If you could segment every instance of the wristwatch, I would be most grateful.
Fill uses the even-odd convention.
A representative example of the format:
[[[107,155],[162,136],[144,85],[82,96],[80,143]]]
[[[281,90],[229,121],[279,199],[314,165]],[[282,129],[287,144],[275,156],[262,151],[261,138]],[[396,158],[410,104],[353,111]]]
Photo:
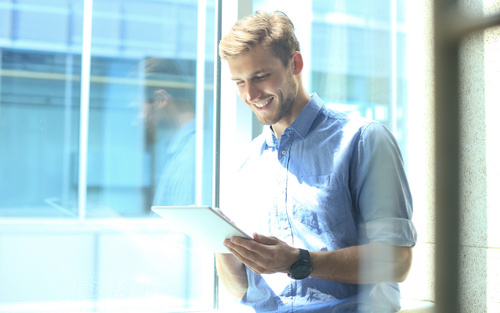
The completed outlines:
[[[308,250],[302,249],[299,248],[299,256],[298,261],[293,264],[290,269],[288,275],[290,277],[297,280],[303,279],[309,276],[312,270],[310,255]]]

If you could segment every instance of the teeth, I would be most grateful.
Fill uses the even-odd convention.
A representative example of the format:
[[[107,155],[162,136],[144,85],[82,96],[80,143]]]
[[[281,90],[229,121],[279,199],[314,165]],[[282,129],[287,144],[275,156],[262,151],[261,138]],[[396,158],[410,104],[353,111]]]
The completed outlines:
[[[262,108],[266,106],[266,105],[270,103],[273,98],[268,99],[266,102],[260,103],[255,103],[256,106],[260,108]]]

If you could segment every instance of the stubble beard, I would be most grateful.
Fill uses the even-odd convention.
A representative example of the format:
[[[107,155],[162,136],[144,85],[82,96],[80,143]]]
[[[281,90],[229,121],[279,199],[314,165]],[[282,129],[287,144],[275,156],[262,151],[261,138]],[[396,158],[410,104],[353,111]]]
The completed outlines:
[[[266,125],[273,125],[277,123],[283,119],[290,111],[296,98],[296,93],[290,92],[284,97],[282,92],[274,101],[278,101],[278,115],[271,119],[265,119],[262,117],[257,115],[258,118],[261,124]],[[284,90],[291,91],[297,90],[295,82],[291,78],[285,86]]]

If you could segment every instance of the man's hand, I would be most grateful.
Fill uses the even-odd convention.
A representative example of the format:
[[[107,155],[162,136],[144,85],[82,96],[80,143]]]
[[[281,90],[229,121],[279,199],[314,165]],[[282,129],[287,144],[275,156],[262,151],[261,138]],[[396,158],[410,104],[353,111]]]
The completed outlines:
[[[299,250],[288,245],[275,237],[270,237],[254,234],[252,240],[239,237],[234,237],[225,240],[224,244],[236,258],[257,274],[270,274],[279,272],[284,273],[288,273],[291,266],[298,260]]]
[[[364,245],[354,246],[332,251],[324,251],[310,252],[312,266],[313,270],[310,277],[336,282],[352,284],[360,284],[386,282],[400,282],[404,281],[411,266],[412,254],[412,248],[393,246],[378,242],[372,242]],[[274,237],[270,237],[254,234],[254,239],[246,239],[239,237],[233,237],[223,242],[236,259],[245,265],[257,274],[288,273],[291,266],[298,260],[299,250]]]
[[[406,277],[411,265],[412,247],[396,247],[377,242],[372,242],[364,245],[349,247],[333,251],[326,251],[310,252],[313,270],[310,277],[343,283],[356,284],[387,282],[402,282]],[[291,266],[298,260],[299,250],[289,246],[284,242],[274,237],[270,237],[254,234],[254,240],[237,237],[226,239],[224,243],[236,258],[257,274],[288,273]]]
[[[229,292],[231,294],[239,299],[243,297],[248,287],[248,284],[245,266],[236,257],[230,253],[215,253],[217,273],[222,282],[225,286]]]

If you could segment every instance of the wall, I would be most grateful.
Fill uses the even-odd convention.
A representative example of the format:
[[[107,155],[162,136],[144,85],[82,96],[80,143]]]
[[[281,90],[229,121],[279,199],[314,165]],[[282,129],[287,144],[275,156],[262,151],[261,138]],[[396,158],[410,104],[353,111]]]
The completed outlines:
[[[462,128],[461,133],[462,153],[461,157],[462,165],[461,187],[462,191],[462,210],[460,218],[462,228],[461,235],[461,283],[463,299],[462,303],[466,312],[500,312],[500,300],[498,296],[500,290],[500,239],[500,229],[491,221],[498,221],[500,202],[498,196],[500,177],[500,169],[497,164],[500,157],[500,150],[496,134],[500,133],[499,124],[494,122],[495,112],[499,113],[500,95],[499,89],[500,83],[500,26],[480,33],[470,35],[463,43],[461,54],[461,110]],[[491,0],[466,0],[462,5],[466,11],[482,14],[500,13],[500,2]]]
[[[460,184],[462,189],[460,218],[461,226],[460,249],[461,301],[463,312],[500,312],[500,301],[498,297],[500,289],[500,237],[500,228],[493,223],[499,220],[500,191],[500,168],[498,164],[500,149],[496,135],[500,133],[500,124],[494,120],[498,116],[500,100],[500,26],[483,32],[472,34],[463,41],[460,53],[461,82],[460,91],[460,112],[462,128],[460,134],[462,171]],[[409,169],[408,173],[414,197],[415,213],[414,219],[419,233],[419,241],[414,250],[414,265],[409,278],[402,287],[404,293],[418,299],[434,300],[434,251],[435,247],[434,232],[435,222],[434,213],[434,197],[433,138],[434,134],[433,119],[433,103],[432,10],[432,0],[408,1],[408,54],[409,66],[408,71],[409,83]],[[496,0],[468,0],[460,2],[460,6],[468,13],[481,15],[485,14],[500,13],[500,3]]]

